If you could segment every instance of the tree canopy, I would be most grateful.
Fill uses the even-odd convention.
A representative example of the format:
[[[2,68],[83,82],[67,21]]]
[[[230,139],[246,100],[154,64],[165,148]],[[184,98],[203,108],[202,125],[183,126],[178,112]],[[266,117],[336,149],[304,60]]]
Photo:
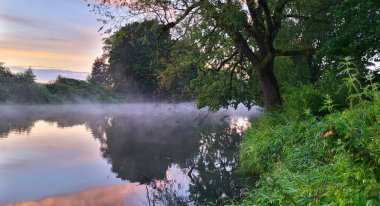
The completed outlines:
[[[274,66],[274,58],[282,56],[312,56],[319,50],[323,49],[324,53],[320,59],[324,58],[328,55],[333,56],[344,55],[347,48],[355,50],[358,56],[367,57],[379,52],[377,46],[366,48],[369,42],[378,43],[378,21],[379,13],[378,4],[375,0],[363,2],[356,0],[345,1],[341,0],[325,0],[317,1],[295,0],[244,0],[240,1],[224,0],[194,0],[164,1],[158,0],[150,1],[105,0],[92,4],[94,11],[104,15],[104,23],[111,23],[111,28],[121,22],[152,19],[157,19],[164,25],[161,30],[166,31],[170,30],[174,38],[189,38],[201,53],[198,60],[204,62],[203,66],[205,70],[229,72],[246,80],[258,82],[263,95],[265,107],[271,109],[281,105],[282,101],[279,88],[274,69],[282,70]],[[355,25],[365,20],[371,20],[363,25]],[[354,49],[359,46],[361,49]],[[111,12],[115,10],[120,12]]]
[[[107,70],[112,82],[114,91],[130,94],[153,95],[158,87],[157,72],[163,70],[166,66],[162,63],[167,60],[169,52],[169,48],[168,46],[170,38],[168,33],[164,33],[158,32],[160,26],[157,21],[153,20],[140,23],[137,22],[128,24],[115,33],[104,42],[105,57],[107,57],[109,65]]]

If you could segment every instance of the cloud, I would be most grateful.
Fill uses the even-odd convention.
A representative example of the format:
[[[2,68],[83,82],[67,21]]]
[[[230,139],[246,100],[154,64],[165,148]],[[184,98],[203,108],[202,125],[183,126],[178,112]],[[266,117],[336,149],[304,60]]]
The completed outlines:
[[[0,1],[0,62],[4,62],[8,65],[40,65],[52,68],[72,68],[78,71],[90,71],[93,60],[98,56],[102,54],[102,37],[97,32],[99,24],[89,11],[85,3],[77,0],[66,1],[53,1],[37,0],[27,8],[19,6],[29,2],[28,0],[22,0],[18,1],[8,0],[8,4],[4,2]]]
[[[11,55],[25,57],[30,57],[38,59],[57,60],[73,61],[77,61],[79,62],[88,60],[88,57],[85,56],[73,55],[65,53],[55,52],[48,52],[30,49],[26,49],[8,48],[0,48],[0,53],[3,55]]]
[[[25,18],[10,14],[2,13],[0,13],[0,19],[7,22],[19,24],[26,26],[35,26],[35,22],[34,22],[29,19]]]

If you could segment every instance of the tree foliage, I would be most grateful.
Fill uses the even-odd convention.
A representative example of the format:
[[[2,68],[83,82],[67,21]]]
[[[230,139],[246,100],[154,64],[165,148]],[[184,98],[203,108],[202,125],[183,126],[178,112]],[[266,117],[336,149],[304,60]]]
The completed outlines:
[[[194,88],[191,87],[191,82],[198,77],[198,68],[200,68],[201,63],[196,61],[196,60],[199,55],[199,53],[196,49],[187,38],[179,41],[171,41],[170,53],[168,59],[165,63],[165,69],[159,72],[157,78],[158,78],[159,86],[160,93],[166,96],[171,100],[178,101],[188,100],[194,98]]]
[[[131,19],[135,20],[158,19],[163,25],[163,31],[170,30],[175,38],[182,39],[188,37],[200,52],[198,59],[202,63],[205,70],[227,71],[233,73],[245,73],[249,80],[258,82],[266,108],[270,109],[282,104],[282,101],[276,75],[285,74],[287,69],[275,64],[275,57],[302,56],[307,57],[307,65],[304,69],[310,72],[309,78],[312,82],[316,82],[326,61],[336,61],[340,55],[346,55],[350,52],[361,61],[363,66],[373,56],[378,54],[379,36],[379,4],[374,0],[367,1],[351,0],[324,0],[320,1],[298,0],[254,0],[232,1],[209,0],[149,1],[105,0],[92,4],[93,11],[104,15],[103,22],[114,26],[119,22],[127,22]],[[225,105],[227,101],[221,101],[219,105]],[[317,52],[317,56],[313,57]]]
[[[0,102],[6,102],[29,103],[37,103],[39,102],[46,103],[51,101],[52,97],[46,89],[42,87],[35,82],[35,76],[31,68],[28,69],[21,73],[12,73],[8,67],[4,66],[4,64],[0,64]]]
[[[103,14],[105,18],[104,22],[114,23],[131,19],[149,19],[158,18],[164,26],[163,30],[171,30],[176,38],[190,37],[201,53],[199,57],[205,63],[204,68],[209,70],[228,71],[232,73],[244,73],[249,77],[249,81],[257,81],[262,91],[266,108],[272,108],[282,104],[278,84],[273,71],[274,67],[274,58],[281,56],[312,55],[325,44],[333,45],[333,39],[348,31],[344,28],[355,23],[345,23],[346,22],[354,22],[367,16],[361,14],[349,16],[346,8],[355,3],[360,7],[359,11],[364,11],[369,6],[374,5],[374,0],[367,4],[359,1],[328,0],[316,1],[294,0],[271,0],[221,1],[205,0],[191,1],[187,0],[175,1],[144,1],[106,0],[92,5],[94,11]],[[355,28],[349,36],[354,37],[360,34],[360,26]],[[375,6],[371,11],[374,20],[378,15],[378,10]],[[123,15],[112,14],[112,9],[122,11]],[[376,35],[369,35],[369,39],[377,40]],[[345,44],[339,48],[344,51]],[[369,29],[373,32],[377,29]]]
[[[71,102],[84,103],[97,101],[102,102],[112,102],[116,100],[113,94],[103,88],[99,85],[92,84],[86,81],[69,78],[58,76],[56,80],[46,85],[45,86],[50,93],[55,95],[61,102]]]
[[[88,79],[88,81],[95,84],[100,85],[106,88],[109,88],[111,83],[111,80],[108,74],[108,64],[106,63],[106,59],[103,55],[103,57],[97,57],[94,61],[92,66],[92,70],[90,75]]]
[[[325,35],[327,39],[326,42],[318,53],[319,56],[325,56],[328,58],[336,60],[340,57],[350,56],[359,60],[358,63],[367,64],[369,60],[380,52],[379,46],[380,44],[380,5],[379,1],[373,0],[362,1],[360,0],[351,0],[345,1],[332,9],[333,15],[331,15],[333,25],[329,31]]]
[[[139,95],[153,95],[158,87],[157,73],[165,69],[164,62],[168,60],[169,50],[168,46],[170,38],[169,33],[159,33],[160,27],[157,21],[146,21],[141,23],[136,22],[123,27],[105,41],[105,54],[108,59],[109,64],[108,69],[108,73],[111,77],[114,90],[118,92]]]

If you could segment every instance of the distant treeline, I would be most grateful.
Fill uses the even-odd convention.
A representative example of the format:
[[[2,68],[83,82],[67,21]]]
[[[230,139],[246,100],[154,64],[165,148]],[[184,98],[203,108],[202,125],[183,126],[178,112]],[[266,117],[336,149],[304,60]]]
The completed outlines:
[[[1,63],[0,68],[0,103],[18,103],[22,104],[26,103],[30,104],[51,103],[65,103],[98,102],[113,102],[121,100],[115,94],[96,84],[85,81],[62,77],[63,76],[58,76],[56,80],[47,84],[40,84],[35,81],[35,76],[31,68],[28,69],[22,73],[13,73]]]

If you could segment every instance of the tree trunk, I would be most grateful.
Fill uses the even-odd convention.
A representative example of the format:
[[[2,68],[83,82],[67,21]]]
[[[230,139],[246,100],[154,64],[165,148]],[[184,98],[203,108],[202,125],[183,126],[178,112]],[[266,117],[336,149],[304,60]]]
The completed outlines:
[[[272,59],[267,65],[266,67],[261,70],[258,74],[258,78],[261,88],[263,92],[265,108],[268,110],[272,110],[277,108],[281,106],[282,105],[281,94],[280,96],[279,86],[276,78],[274,74],[274,59]]]

